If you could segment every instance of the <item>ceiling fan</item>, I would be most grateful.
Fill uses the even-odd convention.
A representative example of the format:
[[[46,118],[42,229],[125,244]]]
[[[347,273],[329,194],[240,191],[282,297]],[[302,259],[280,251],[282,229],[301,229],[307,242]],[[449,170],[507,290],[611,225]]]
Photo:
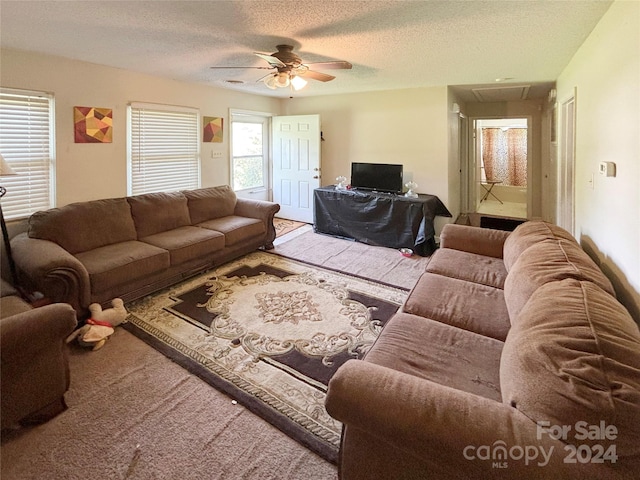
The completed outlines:
[[[324,82],[332,81],[336,77],[331,75],[312,70],[311,68],[330,69],[352,69],[352,64],[346,61],[317,62],[311,63],[303,63],[300,57],[293,52],[293,46],[289,45],[276,45],[277,52],[269,54],[254,52],[254,54],[266,61],[270,66],[234,67],[229,66],[221,67],[210,67],[214,69],[245,68],[276,70],[258,80],[263,82],[269,89],[285,88],[291,86],[294,90],[299,90],[305,86],[307,82],[304,77]]]

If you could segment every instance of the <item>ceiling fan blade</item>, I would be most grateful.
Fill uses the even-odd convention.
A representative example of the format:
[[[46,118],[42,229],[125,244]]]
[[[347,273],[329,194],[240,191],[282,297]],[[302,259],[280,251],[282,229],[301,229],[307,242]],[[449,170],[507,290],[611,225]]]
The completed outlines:
[[[262,66],[264,67],[256,66],[211,66],[210,69],[266,69],[270,70],[274,68],[275,67],[268,67]]]
[[[273,67],[286,67],[286,64],[281,61],[277,58],[271,55],[254,52],[255,55],[261,58],[266,61]]]
[[[302,76],[310,78],[324,82],[328,82],[336,78],[337,77],[323,73],[310,70],[304,71],[306,72],[299,74]]]
[[[331,62],[320,62],[308,63],[304,64],[311,68],[326,69],[352,69],[352,64],[346,61],[333,61]]]

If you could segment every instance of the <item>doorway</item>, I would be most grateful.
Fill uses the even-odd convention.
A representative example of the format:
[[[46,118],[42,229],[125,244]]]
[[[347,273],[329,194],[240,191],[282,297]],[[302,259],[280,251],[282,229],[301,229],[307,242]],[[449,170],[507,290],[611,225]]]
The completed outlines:
[[[320,115],[311,115],[281,116],[273,117],[272,133],[273,145],[272,181],[273,189],[273,201],[280,204],[279,217],[306,223],[313,223],[314,219],[313,208],[314,190],[321,185],[320,126]]]
[[[529,118],[475,118],[472,123],[472,136],[467,188],[468,192],[467,200],[469,212],[485,215],[518,219],[528,219],[528,209],[531,143]]]
[[[313,191],[320,186],[321,179],[320,132],[320,115],[272,116],[272,114],[231,109],[230,152],[231,163],[230,167],[232,187],[238,197],[273,201],[281,205],[278,217],[313,224]]]

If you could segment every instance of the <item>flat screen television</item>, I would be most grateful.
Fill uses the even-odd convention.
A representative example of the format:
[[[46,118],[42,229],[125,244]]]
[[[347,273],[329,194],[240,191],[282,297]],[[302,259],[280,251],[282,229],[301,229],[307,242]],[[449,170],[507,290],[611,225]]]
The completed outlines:
[[[401,193],[403,189],[403,165],[395,164],[378,164],[353,162],[351,165],[351,187],[355,189],[394,193]]]

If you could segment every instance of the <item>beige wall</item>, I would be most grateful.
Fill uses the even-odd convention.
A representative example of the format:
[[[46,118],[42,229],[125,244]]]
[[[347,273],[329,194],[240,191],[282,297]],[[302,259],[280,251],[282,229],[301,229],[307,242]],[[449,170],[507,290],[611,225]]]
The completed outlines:
[[[569,97],[576,87],[576,158],[575,197],[576,234],[581,241],[601,262],[603,270],[616,280],[619,297],[634,313],[638,322],[640,309],[640,84],[640,1],[617,1],[611,7],[578,51],[557,80],[558,103]],[[609,178],[598,175],[598,164],[603,161],[616,162],[617,177]],[[595,180],[594,188],[588,183],[593,173]]]
[[[451,191],[449,176],[448,98],[446,87],[435,87],[341,95],[290,99],[283,102],[283,113],[288,115],[318,113],[321,117],[323,136],[325,140],[322,144],[322,185],[336,184],[335,178],[340,175],[350,177],[350,162],[391,163],[404,164],[405,181],[412,180],[419,184],[418,192],[437,195],[454,214],[459,202],[458,179],[455,191]],[[436,224],[438,228],[445,220],[438,216]]]
[[[56,197],[58,206],[78,201],[127,195],[126,144],[126,109],[129,102],[135,101],[185,106],[198,108],[202,116],[224,117],[224,142],[220,144],[201,144],[201,171],[202,187],[229,183],[228,110],[232,108],[278,113],[281,100],[195,84],[190,84],[62,58],[8,50],[1,50],[0,84],[5,87],[39,90],[54,93],[56,106]],[[105,107],[113,109],[113,142],[109,144],[75,144],[73,133],[73,106]],[[222,153],[221,157],[212,158],[213,151]]]

